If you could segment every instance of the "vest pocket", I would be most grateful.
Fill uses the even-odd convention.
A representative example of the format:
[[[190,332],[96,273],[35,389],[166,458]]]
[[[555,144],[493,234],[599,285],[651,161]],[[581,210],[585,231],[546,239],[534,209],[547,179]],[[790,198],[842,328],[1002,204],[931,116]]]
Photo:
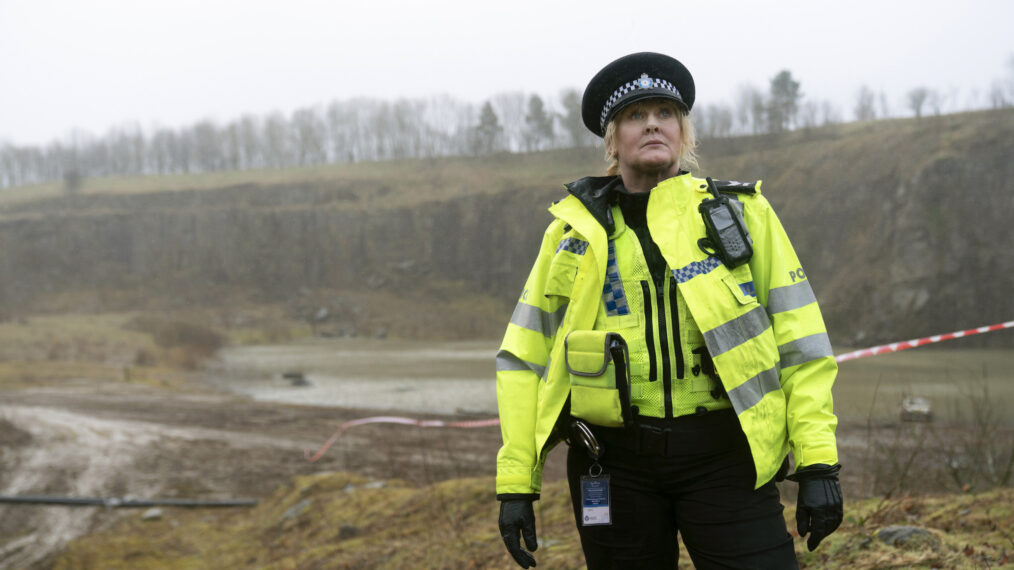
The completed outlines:
[[[758,304],[753,281],[750,281],[742,283],[738,282],[734,275],[725,275],[722,280],[739,303],[740,305]]]
[[[565,340],[565,356],[571,384],[571,414],[595,425],[607,427],[621,427],[629,422],[630,408],[630,376],[628,366],[629,358],[626,344],[621,335],[609,331],[579,330],[568,334]]]
[[[547,280],[544,288],[544,292],[547,297],[551,296],[570,297],[575,282],[579,267],[580,259],[572,253],[564,251],[556,254],[551,262],[547,275]]]

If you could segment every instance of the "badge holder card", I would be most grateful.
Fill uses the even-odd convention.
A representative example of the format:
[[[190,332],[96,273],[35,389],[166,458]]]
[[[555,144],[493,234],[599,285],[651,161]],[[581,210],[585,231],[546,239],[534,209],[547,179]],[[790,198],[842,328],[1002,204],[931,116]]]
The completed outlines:
[[[589,473],[581,477],[582,526],[611,525],[610,490],[610,478],[608,474],[603,474],[601,467],[596,460],[589,468]]]

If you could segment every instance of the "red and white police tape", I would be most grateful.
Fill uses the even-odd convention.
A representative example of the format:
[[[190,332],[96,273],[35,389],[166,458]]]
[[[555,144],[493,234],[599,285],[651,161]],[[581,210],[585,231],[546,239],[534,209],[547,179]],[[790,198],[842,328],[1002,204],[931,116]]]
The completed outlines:
[[[341,424],[332,437],[312,456],[310,450],[304,450],[304,455],[308,461],[312,463],[318,461],[335,442],[344,431],[355,426],[376,423],[401,424],[422,427],[476,428],[499,425],[499,419],[495,418],[480,420],[449,422],[437,420],[419,420],[411,418],[394,416],[374,416],[349,421]]]
[[[835,357],[836,362],[840,362],[875,355],[898,351],[948,340],[1010,328],[1014,328],[1014,321],[1007,322],[944,334],[920,338],[877,346],[842,354]]]
[[[304,455],[309,462],[317,462],[337,440],[344,431],[355,426],[377,423],[399,424],[426,427],[475,428],[499,425],[499,418],[494,418],[481,420],[448,422],[437,420],[419,420],[411,418],[395,416],[374,416],[349,421],[341,424],[329,440],[313,455],[310,450],[304,450]],[[1014,328],[1014,321],[1007,322],[960,331],[886,344],[845,353],[835,357],[835,362],[840,362],[913,348],[928,344],[1010,328]]]

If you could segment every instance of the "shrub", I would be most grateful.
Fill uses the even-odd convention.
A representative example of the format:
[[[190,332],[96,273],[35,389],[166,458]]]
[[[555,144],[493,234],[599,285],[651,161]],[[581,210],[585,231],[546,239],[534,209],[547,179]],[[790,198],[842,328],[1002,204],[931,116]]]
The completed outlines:
[[[191,323],[148,316],[140,316],[128,323],[127,328],[149,334],[158,348],[165,352],[172,363],[188,369],[196,368],[201,361],[211,356],[227,343],[227,337],[210,328]]]

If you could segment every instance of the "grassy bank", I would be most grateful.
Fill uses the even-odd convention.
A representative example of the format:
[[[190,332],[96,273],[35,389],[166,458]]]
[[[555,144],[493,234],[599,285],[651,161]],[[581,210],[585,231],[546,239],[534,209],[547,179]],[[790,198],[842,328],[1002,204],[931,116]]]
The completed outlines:
[[[1012,429],[1008,403],[1012,401],[1010,351],[919,349],[844,363],[835,392],[842,423],[838,433],[848,507],[845,525],[814,554],[797,544],[801,561],[806,568],[980,568],[997,566],[1014,547],[1013,490],[993,490],[1005,469],[1010,472]],[[142,521],[137,511],[107,511],[102,532],[75,540],[60,556],[56,568],[512,568],[495,528],[496,512],[491,477],[409,482],[330,472],[292,479],[251,510],[232,511],[165,509],[160,520]],[[132,313],[36,316],[0,323],[0,389],[56,387],[69,380],[141,382],[172,392],[195,387],[185,368],[206,349],[201,343],[280,343],[309,333],[308,325],[277,308],[251,307],[218,312],[184,311],[159,315]],[[549,478],[537,513],[542,544],[537,554],[541,568],[581,568],[581,557],[565,485],[560,479],[561,457],[550,457],[556,474]],[[939,417],[928,425],[899,422],[897,405],[906,394],[929,396]],[[879,530],[898,523],[918,526],[930,533],[913,547],[891,546],[878,539]],[[412,469],[425,469],[427,461],[461,460],[460,441],[414,446],[420,458]],[[377,441],[356,461],[383,465],[395,451]],[[785,486],[787,526],[792,530],[794,485]],[[383,467],[374,470],[382,477],[405,476]],[[493,442],[476,456],[487,456],[491,470]],[[366,431],[348,437],[366,437]]]
[[[504,550],[496,526],[497,506],[492,497],[492,478],[454,480],[416,489],[398,481],[372,481],[345,473],[325,473],[295,479],[252,510],[208,511],[167,510],[159,520],[144,521],[134,512],[106,531],[72,543],[56,564],[58,570],[111,569],[258,568],[287,569],[336,568],[419,569],[511,568],[513,564]],[[848,502],[845,524],[814,553],[806,552],[804,540],[796,540],[797,553],[804,568],[982,568],[1005,564],[1014,546],[1014,490],[1006,489],[986,493]],[[540,567],[558,569],[584,567],[564,481],[548,484],[537,507],[538,531],[541,545],[536,554]],[[879,539],[879,531],[893,525],[913,525],[928,531],[919,541],[892,546]],[[790,532],[794,527],[794,507],[789,503],[784,513]],[[679,568],[692,568],[684,550]]]

